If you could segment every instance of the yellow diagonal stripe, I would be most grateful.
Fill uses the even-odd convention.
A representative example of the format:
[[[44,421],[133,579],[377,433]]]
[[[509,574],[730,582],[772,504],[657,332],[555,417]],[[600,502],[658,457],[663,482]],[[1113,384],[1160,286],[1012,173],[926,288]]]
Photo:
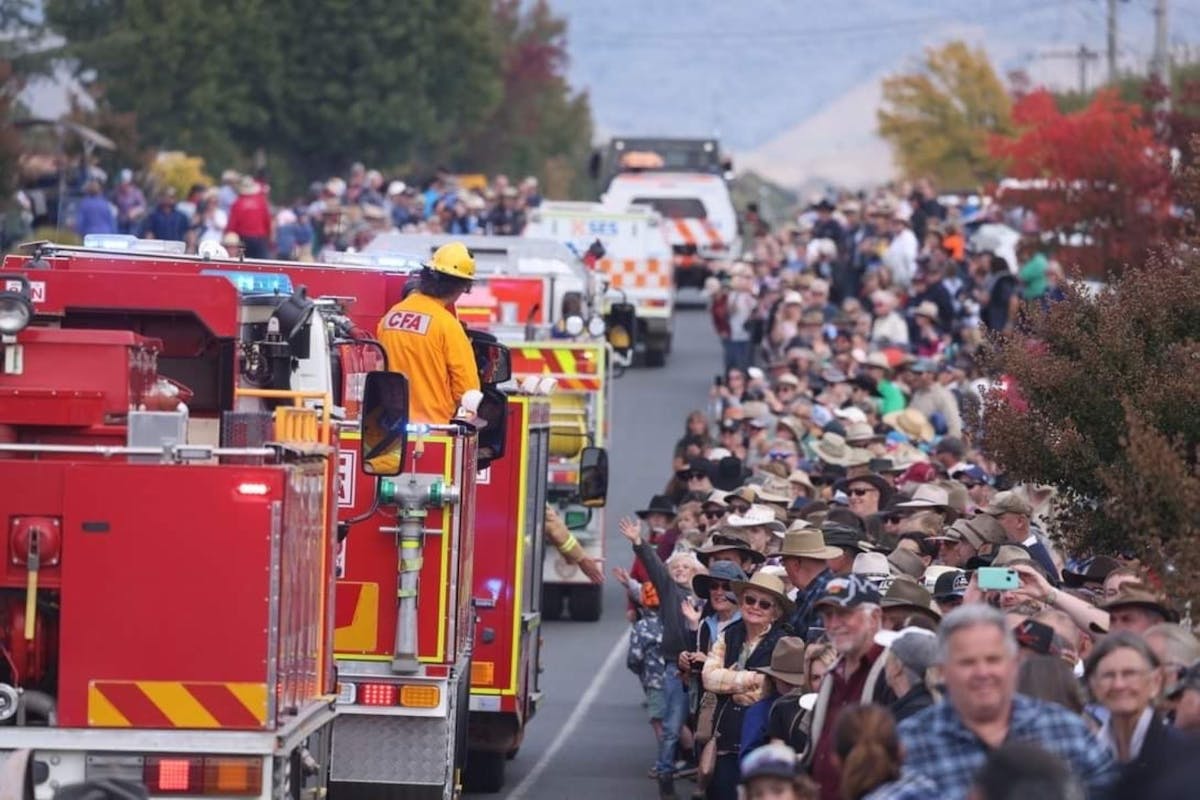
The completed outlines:
[[[541,360],[543,357],[543,351],[539,348],[521,348],[521,352],[524,357],[533,360]]]
[[[136,685],[159,709],[171,722],[174,726],[184,728],[216,728],[221,727],[220,723],[179,682],[163,681],[137,681]]]
[[[265,723],[267,716],[267,688],[265,683],[229,683],[225,685],[249,711],[261,722]]]
[[[563,374],[572,375],[577,374],[576,364],[574,355],[571,351],[559,350],[555,350],[550,352],[552,352]]]
[[[88,725],[99,727],[131,727],[131,723],[108,699],[94,684],[89,684],[88,691]]]

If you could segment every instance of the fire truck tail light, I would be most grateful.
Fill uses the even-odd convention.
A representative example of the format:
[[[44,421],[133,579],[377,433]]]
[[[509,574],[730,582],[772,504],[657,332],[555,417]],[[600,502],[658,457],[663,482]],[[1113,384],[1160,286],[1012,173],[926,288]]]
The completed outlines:
[[[257,497],[266,496],[270,490],[268,484],[261,482],[243,482],[238,484],[236,492],[242,496],[252,496]]]
[[[393,684],[371,683],[358,684],[358,702],[363,705],[372,706],[390,706],[396,704],[397,700],[398,687]]]
[[[407,707],[420,708],[435,708],[440,702],[440,689],[436,686],[414,685],[406,685],[401,687],[400,694],[400,704]]]
[[[357,695],[356,685],[348,682],[338,683],[337,689],[338,693],[337,703],[347,705],[355,703]]]
[[[200,791],[203,773],[203,759],[196,757],[150,757],[146,759],[144,771],[144,782],[151,794],[194,794]]]
[[[203,790],[205,794],[236,795],[258,795],[262,788],[262,764],[257,758],[220,757],[204,759],[204,783]]]
[[[471,666],[471,685],[486,686],[492,684],[495,678],[495,663],[488,661],[472,661]]]

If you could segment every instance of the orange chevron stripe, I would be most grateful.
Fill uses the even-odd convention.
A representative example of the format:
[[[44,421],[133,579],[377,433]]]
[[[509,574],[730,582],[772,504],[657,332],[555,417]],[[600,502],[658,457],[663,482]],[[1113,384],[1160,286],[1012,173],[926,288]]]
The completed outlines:
[[[265,727],[267,719],[267,687],[265,683],[237,682],[123,681],[91,681],[88,690],[88,717],[90,726],[105,727],[214,729],[232,729],[253,730]]]

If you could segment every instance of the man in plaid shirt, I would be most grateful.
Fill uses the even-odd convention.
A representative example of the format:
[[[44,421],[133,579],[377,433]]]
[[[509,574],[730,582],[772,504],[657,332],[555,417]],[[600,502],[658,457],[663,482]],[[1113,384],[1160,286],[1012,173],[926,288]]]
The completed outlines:
[[[1117,767],[1108,749],[1100,743],[1081,718],[1062,707],[1016,694],[1018,666],[1017,643],[1006,626],[1003,614],[987,605],[973,604],[960,607],[945,617],[938,631],[941,664],[947,700],[904,721],[898,728],[906,755],[905,770],[921,774],[937,785],[940,798],[966,798],[973,780],[991,752],[1007,742],[1019,741],[1035,744],[1063,760],[1088,791],[1089,798],[1103,797],[1117,777]]]

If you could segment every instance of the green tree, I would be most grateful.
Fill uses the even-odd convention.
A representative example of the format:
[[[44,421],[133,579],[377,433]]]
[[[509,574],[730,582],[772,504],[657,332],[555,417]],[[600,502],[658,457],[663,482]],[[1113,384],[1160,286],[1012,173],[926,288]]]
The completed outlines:
[[[411,0],[399,6],[386,0],[74,0],[46,0],[47,22],[68,41],[61,54],[73,62],[78,73],[102,82],[114,111],[137,111],[142,139],[149,147],[199,153],[215,170],[264,160],[276,173],[276,184],[299,186],[301,177],[325,175],[359,159],[382,165],[452,158],[462,151],[464,139],[490,115],[500,96],[497,40],[491,29],[489,0]]]
[[[928,48],[924,60],[915,72],[886,77],[883,82],[883,106],[877,111],[878,131],[891,144],[899,166],[910,177],[931,176],[942,186],[950,188],[970,188],[999,176],[998,163],[987,150],[989,134],[1008,133],[1011,129],[1011,99],[982,49],[971,49],[962,41],[954,41],[940,48]]]
[[[586,93],[573,93],[566,79],[566,24],[561,18],[554,16],[546,0],[538,0],[522,12],[521,0],[494,0],[493,14],[502,49],[502,100],[465,153],[463,169],[510,173],[514,175],[539,174],[546,178],[545,192],[551,196],[582,196],[586,191],[585,168],[590,151],[592,131],[590,104]]]

